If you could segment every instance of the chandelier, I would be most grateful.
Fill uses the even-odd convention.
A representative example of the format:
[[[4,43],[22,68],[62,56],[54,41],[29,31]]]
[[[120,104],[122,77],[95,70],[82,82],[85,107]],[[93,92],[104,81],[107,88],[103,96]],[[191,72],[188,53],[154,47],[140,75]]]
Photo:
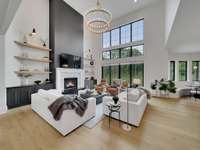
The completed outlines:
[[[101,4],[100,4],[99,0],[97,0],[97,4],[96,8],[92,9],[86,13],[85,18],[86,24],[89,30],[95,33],[102,33],[106,31],[107,31],[110,26],[111,20],[112,20],[112,16],[110,12],[102,8]]]

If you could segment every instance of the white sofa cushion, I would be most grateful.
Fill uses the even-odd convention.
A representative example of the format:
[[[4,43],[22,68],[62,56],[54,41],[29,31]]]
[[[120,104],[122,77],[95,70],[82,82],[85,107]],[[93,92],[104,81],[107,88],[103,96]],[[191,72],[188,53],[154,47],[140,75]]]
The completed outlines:
[[[134,102],[137,102],[141,96],[141,94],[139,90],[137,89],[129,89],[128,94],[128,100]],[[119,94],[119,98],[124,101],[126,101],[127,99],[127,92],[126,91]]]
[[[40,89],[38,92],[39,95],[48,101],[50,102],[48,103],[52,103],[53,102],[58,98],[63,96],[60,91],[52,89],[53,90],[46,90]]]
[[[129,100],[128,98],[129,101],[137,102],[141,95],[139,90],[137,89],[130,89],[128,92],[128,96]]]

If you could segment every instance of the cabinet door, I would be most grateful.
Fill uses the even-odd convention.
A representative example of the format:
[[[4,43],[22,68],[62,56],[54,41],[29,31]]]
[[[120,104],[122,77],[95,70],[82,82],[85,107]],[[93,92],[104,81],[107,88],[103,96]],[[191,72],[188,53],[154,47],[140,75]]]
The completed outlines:
[[[8,109],[14,108],[17,107],[26,105],[31,103],[31,99],[32,87],[18,87],[16,88],[8,88],[7,91],[7,103]]]

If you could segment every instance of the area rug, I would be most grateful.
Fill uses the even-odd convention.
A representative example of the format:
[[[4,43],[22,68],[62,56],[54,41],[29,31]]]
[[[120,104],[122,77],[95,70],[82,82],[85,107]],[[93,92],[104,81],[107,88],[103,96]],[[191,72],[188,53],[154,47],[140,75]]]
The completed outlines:
[[[91,129],[92,128],[93,128],[102,120],[104,116],[103,111],[103,104],[100,104],[96,106],[96,116],[90,120],[85,123],[84,126]]]

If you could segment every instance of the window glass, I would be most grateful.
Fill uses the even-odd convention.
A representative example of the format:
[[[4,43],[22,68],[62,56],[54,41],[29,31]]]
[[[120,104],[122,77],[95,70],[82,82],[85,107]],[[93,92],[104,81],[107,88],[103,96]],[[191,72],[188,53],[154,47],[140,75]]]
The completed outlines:
[[[112,50],[111,53],[111,59],[118,59],[119,57],[119,49],[115,50]]]
[[[125,44],[131,42],[131,25],[129,24],[130,25],[122,26],[121,29],[121,44]]]
[[[131,47],[127,47],[129,48],[125,48],[121,49],[121,58],[124,58],[131,57]]]
[[[111,82],[112,84],[114,80],[119,79],[119,65],[114,65],[116,66],[111,66]]]
[[[179,64],[179,81],[187,81],[187,61],[180,61]]]
[[[135,42],[144,40],[144,20],[142,20],[132,23],[132,42]]]
[[[144,85],[144,64],[132,64],[132,80],[136,79],[140,79],[141,83],[141,85]]]
[[[107,32],[103,33],[103,48],[107,48],[110,47],[110,32]]]
[[[200,67],[199,69],[200,65],[200,61],[193,61],[192,64],[192,80],[195,81],[199,81],[200,79]]]
[[[111,33],[111,46],[115,46],[119,45],[119,28],[112,30]]]
[[[175,61],[170,61],[170,80],[175,81]]]
[[[140,45],[138,46],[133,46],[132,49],[132,56],[143,56],[144,54],[144,45]]]
[[[110,83],[110,67],[108,66],[103,66],[102,69],[102,79],[107,80],[108,83]]]
[[[104,53],[103,51],[102,58],[104,60],[109,60],[110,58],[110,51],[105,51]]]
[[[121,65],[120,68],[120,75],[121,79],[122,79],[128,82],[129,84],[130,82],[130,65]]]

